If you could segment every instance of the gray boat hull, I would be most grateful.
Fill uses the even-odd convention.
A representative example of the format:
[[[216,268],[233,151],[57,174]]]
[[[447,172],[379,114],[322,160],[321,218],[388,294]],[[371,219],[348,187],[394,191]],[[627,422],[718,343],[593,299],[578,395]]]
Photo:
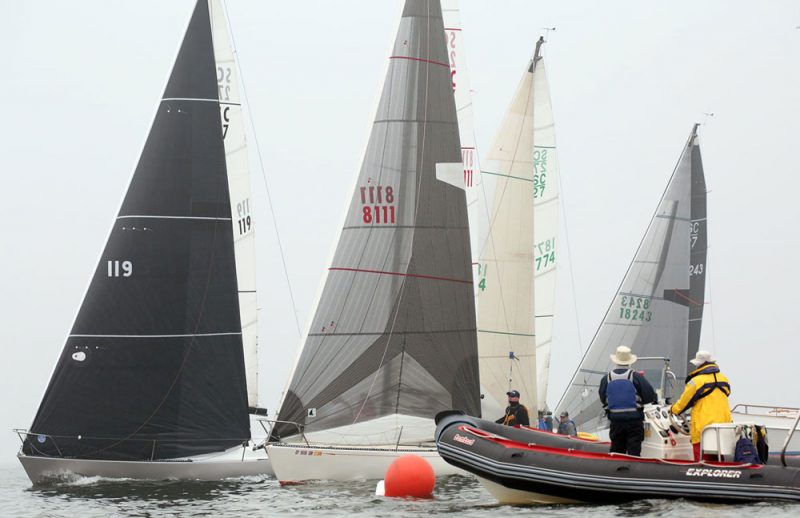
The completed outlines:
[[[242,460],[241,449],[234,455],[230,452],[216,459],[191,459],[176,461],[115,461],[28,456],[21,453],[17,456],[33,485],[38,485],[72,476],[99,477],[117,479],[152,480],[193,480],[210,481],[247,476],[275,476],[270,461],[262,451],[258,458],[245,456]]]

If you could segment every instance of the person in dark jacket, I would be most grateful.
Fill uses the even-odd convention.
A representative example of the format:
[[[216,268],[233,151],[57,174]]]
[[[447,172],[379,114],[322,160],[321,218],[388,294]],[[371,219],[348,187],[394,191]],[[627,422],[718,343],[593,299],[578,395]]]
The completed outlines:
[[[577,436],[577,427],[574,421],[569,418],[569,414],[567,411],[563,411],[560,416],[560,418],[557,433],[574,437]]]
[[[615,368],[602,378],[599,388],[599,396],[610,422],[611,453],[623,453],[639,457],[641,453],[641,445],[644,438],[644,420],[643,405],[649,403],[657,403],[657,393],[643,375],[629,368],[638,359],[628,346],[619,346],[614,354],[610,355],[611,361],[615,364]]]
[[[516,390],[512,390],[507,392],[508,400],[508,407],[506,408],[504,416],[497,420],[496,423],[511,426],[523,425],[530,426],[529,416],[527,408],[519,403],[520,393]]]

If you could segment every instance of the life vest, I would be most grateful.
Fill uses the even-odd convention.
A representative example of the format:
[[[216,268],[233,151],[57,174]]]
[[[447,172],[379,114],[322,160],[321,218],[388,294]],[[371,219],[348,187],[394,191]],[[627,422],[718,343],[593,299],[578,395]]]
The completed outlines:
[[[610,415],[628,412],[636,412],[642,409],[641,399],[633,382],[633,371],[630,369],[622,373],[617,373],[613,371],[608,373],[607,397],[607,409]]]

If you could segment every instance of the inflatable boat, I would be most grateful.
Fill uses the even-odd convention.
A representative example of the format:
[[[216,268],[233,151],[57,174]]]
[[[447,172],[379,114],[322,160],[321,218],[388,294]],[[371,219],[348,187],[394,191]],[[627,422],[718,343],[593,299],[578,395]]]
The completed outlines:
[[[556,503],[615,503],[641,499],[665,498],[670,499],[682,498],[715,502],[800,501],[800,469],[796,465],[731,463],[737,433],[741,433],[742,425],[722,425],[705,429],[701,442],[702,451],[723,460],[694,462],[687,428],[683,422],[671,416],[662,408],[653,405],[646,409],[645,434],[641,458],[609,452],[609,443],[559,435],[534,429],[506,427],[454,411],[437,414],[436,444],[440,455],[447,462],[476,475],[491,494],[504,504]]]

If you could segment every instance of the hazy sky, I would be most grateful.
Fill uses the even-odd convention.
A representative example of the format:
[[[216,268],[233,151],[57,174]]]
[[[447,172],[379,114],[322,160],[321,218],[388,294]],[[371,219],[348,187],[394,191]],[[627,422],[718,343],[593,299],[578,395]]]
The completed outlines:
[[[562,251],[550,396],[553,407],[596,329],[629,264],[694,122],[704,122],[704,112],[714,112],[699,132],[708,188],[709,244],[707,303],[702,345],[714,351],[733,386],[733,400],[800,406],[797,357],[800,262],[798,189],[800,185],[800,2],[689,1],[641,2],[462,0],[462,23],[475,105],[475,121],[479,153],[487,147],[543,27],[556,27],[545,49],[555,116],[568,235],[571,263]],[[2,178],[0,277],[0,342],[4,356],[1,373],[0,462],[11,462],[18,443],[9,429],[29,426],[93,272],[143,144],[195,1],[161,1],[1,2],[0,46],[5,52],[0,94],[0,171]],[[257,143],[271,192],[301,326],[305,329],[367,140],[399,14],[399,0],[322,0],[297,2],[227,0],[257,141],[249,132],[257,222],[262,404],[274,409],[300,344],[275,238],[256,149]]]

